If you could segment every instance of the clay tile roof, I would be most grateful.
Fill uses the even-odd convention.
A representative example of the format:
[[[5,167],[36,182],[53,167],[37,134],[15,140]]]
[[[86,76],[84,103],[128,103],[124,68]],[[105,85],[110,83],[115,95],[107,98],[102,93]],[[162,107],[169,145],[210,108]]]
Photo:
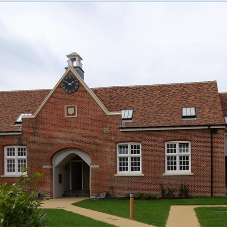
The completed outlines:
[[[223,116],[226,117],[227,115],[227,93],[219,93],[219,95],[220,99],[223,112]]]
[[[219,125],[224,125],[224,120],[216,81],[210,82],[182,83],[177,84],[136,86],[122,87],[117,87],[97,88],[91,89],[103,103],[109,111],[119,111],[123,109],[134,109],[132,122],[127,122],[124,127],[149,127],[186,126]],[[196,120],[182,120],[182,107],[196,107]]]
[[[13,125],[21,113],[31,113],[33,114],[40,105],[50,91],[51,90],[24,90],[22,91],[4,91],[0,92],[0,132],[6,132],[17,131],[21,128],[15,126],[11,126],[9,125]]]
[[[120,111],[124,109],[134,109],[132,122],[127,122],[124,127],[166,127],[181,126],[224,125],[223,111],[225,116],[227,116],[227,94],[220,94],[220,99],[217,88],[217,84],[214,80],[213,82],[183,83],[176,84],[158,85],[132,86],[117,87],[95,88],[92,89],[93,91],[109,111]],[[20,127],[12,126],[21,113],[34,113],[51,90],[26,90],[24,91],[12,91],[0,92],[0,132],[5,132],[18,131]],[[196,107],[196,120],[182,120],[182,107]]]

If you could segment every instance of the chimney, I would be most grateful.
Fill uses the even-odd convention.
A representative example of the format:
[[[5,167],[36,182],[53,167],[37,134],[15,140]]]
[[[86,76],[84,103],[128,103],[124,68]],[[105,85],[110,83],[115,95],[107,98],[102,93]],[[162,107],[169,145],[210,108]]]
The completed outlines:
[[[75,52],[72,53],[68,55],[67,54],[68,60],[68,66],[64,68],[67,70],[71,65],[80,76],[84,81],[84,72],[82,68],[82,65],[81,60],[83,60],[80,56],[80,55]]]

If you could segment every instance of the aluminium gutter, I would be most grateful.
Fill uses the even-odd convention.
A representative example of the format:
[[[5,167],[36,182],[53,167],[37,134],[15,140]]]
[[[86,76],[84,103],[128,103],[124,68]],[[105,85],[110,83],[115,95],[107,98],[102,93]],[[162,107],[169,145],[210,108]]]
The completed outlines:
[[[169,127],[154,127],[140,128],[136,127],[138,128],[120,128],[120,131],[148,131],[161,130],[159,131],[164,130],[184,130],[201,129],[205,129],[216,128],[216,129],[218,128],[223,129],[221,128],[225,129],[225,126],[223,125],[219,125],[215,126],[188,126],[184,127],[186,126]]]

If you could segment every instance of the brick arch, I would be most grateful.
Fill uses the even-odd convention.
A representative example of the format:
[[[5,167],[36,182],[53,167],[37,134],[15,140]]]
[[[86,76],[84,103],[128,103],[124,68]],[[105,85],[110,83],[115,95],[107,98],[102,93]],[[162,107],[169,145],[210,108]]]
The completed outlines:
[[[94,161],[94,153],[93,155],[92,150],[86,147],[79,144],[73,143],[66,143],[68,144],[63,144],[57,147],[56,147],[52,150],[49,153],[46,159],[46,163],[49,163],[47,164],[52,165],[52,160],[55,155],[65,149],[69,149],[69,148],[82,150],[83,151],[90,155],[92,161],[93,159]]]
[[[84,182],[86,182],[87,189],[86,190],[90,189],[91,176],[90,169],[91,161],[94,156],[92,153],[91,149],[87,149],[86,147],[73,143],[69,143],[67,144],[63,144],[60,146],[54,148],[48,155],[48,160],[53,167],[52,171],[53,177],[52,181],[53,183],[53,198],[57,198],[62,197],[64,191],[76,189],[79,184],[79,190],[83,190]],[[72,160],[75,156],[76,154],[83,160],[79,168],[73,169],[71,168],[74,162]],[[66,179],[59,182],[59,176],[61,176],[61,179]],[[82,173],[82,178],[79,177],[78,173]],[[70,166],[70,168],[66,168],[65,165]],[[83,171],[83,170],[85,170],[85,175]],[[74,186],[72,185],[74,181]]]

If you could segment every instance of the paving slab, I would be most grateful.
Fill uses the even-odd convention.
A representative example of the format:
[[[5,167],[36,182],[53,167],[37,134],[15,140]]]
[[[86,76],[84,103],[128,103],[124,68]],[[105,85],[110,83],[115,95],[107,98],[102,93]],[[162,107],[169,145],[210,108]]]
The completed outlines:
[[[53,199],[44,201],[40,208],[45,209],[65,209],[63,210],[69,211],[88,217],[92,218],[92,219],[104,222],[120,227],[155,227],[155,226],[135,221],[130,219],[124,218],[117,216],[104,213],[92,210],[79,207],[71,205],[73,203],[81,201],[88,198],[76,198],[72,197],[74,198],[65,198]]]
[[[200,226],[195,212],[194,209],[194,208],[198,206],[182,206],[176,205],[178,206],[171,206],[169,214],[166,225],[166,227],[196,227]]]
[[[183,206],[177,205],[175,206],[171,206],[169,214],[166,225],[166,227],[196,227],[200,226],[194,209],[198,207],[227,207],[226,205],[198,205]]]

